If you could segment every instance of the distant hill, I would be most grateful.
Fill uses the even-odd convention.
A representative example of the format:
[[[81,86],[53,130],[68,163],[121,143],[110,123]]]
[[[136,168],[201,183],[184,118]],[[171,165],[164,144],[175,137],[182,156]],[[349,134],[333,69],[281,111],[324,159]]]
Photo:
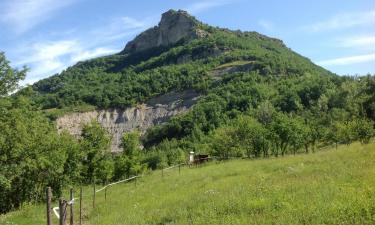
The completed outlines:
[[[117,54],[81,62],[67,69],[61,73],[35,83],[32,88],[35,92],[35,99],[43,109],[60,108],[75,105],[88,104],[100,108],[125,108],[145,101],[152,97],[172,91],[193,88],[201,90],[208,86],[217,78],[212,74],[220,74],[220,67],[224,72],[226,64],[232,68],[231,72],[235,72],[237,67],[236,63],[240,62],[248,66],[237,68],[244,71],[256,71],[263,75],[290,76],[300,76],[306,74],[319,74],[332,75],[330,72],[314,64],[308,59],[299,55],[285,46],[282,41],[254,32],[244,32],[218,28],[207,25],[200,22],[186,12],[170,10],[162,15],[161,21],[158,25],[143,32],[127,44],[123,51]]]

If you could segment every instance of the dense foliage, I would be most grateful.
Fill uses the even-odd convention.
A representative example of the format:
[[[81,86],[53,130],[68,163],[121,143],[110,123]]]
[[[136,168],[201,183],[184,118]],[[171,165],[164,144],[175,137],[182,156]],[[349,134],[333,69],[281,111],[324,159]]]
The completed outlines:
[[[253,71],[249,73],[238,73],[225,76],[221,82],[210,89],[209,94],[204,98],[187,114],[173,118],[170,122],[150,129],[144,137],[144,144],[152,149],[165,149],[165,142],[171,142],[175,144],[171,148],[181,148],[203,153],[210,153],[224,158],[233,157],[263,157],[284,155],[290,153],[315,151],[317,147],[329,144],[348,144],[356,140],[367,143],[374,134],[373,101],[374,92],[366,91],[373,88],[375,77],[371,76],[356,78],[319,75],[306,75],[291,77],[282,77],[262,76]]]
[[[0,214],[18,206],[25,202],[38,201],[44,198],[45,187],[49,186],[53,189],[55,196],[59,196],[63,188],[73,184],[105,183],[111,180],[139,173],[144,167],[140,159],[136,159],[135,155],[139,154],[138,148],[129,153],[130,147],[124,146],[124,155],[112,157],[109,151],[110,138],[106,131],[96,123],[91,123],[83,128],[82,139],[78,140],[65,132],[58,134],[54,125],[24,97],[13,99],[0,99],[0,106],[0,194]],[[138,141],[138,137],[131,136],[128,141]]]
[[[168,48],[152,49],[145,52],[132,54],[119,54],[100,58],[80,63],[55,76],[38,82],[32,86],[33,94],[29,90],[28,95],[32,95],[33,100],[44,109],[70,107],[68,106],[87,104],[102,108],[114,107],[123,108],[145,101],[151,97],[171,91],[189,88],[205,91],[212,80],[209,71],[213,70],[223,64],[239,61],[247,62],[252,69],[257,71],[261,74],[273,74],[277,76],[300,75],[308,73],[330,74],[329,72],[313,64],[307,59],[300,56],[286,48],[281,41],[269,38],[254,32],[234,32],[203,26],[211,35],[207,38],[195,40]]]
[[[6,58],[4,53],[0,51],[0,97],[4,96],[17,89],[18,87],[18,82],[23,79],[24,79],[27,71],[27,68],[24,67],[22,70],[19,70],[11,68],[10,63]]]

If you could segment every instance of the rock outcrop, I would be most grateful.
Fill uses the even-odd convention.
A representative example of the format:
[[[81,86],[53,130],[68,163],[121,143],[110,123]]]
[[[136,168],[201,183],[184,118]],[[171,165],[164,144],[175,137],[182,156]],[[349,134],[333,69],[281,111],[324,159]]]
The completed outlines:
[[[162,18],[158,25],[145,31],[139,35],[133,40],[129,42],[126,46],[124,50],[125,53],[132,53],[154,48],[162,46],[169,46],[175,44],[181,40],[188,41],[199,37],[203,37],[207,35],[205,31],[198,29],[197,26],[199,23],[195,18],[191,16],[185,11],[181,10],[177,11],[173,10],[170,10],[162,14]]]
[[[198,93],[192,90],[188,90],[181,92],[174,92],[154,98],[144,104],[122,110],[118,109],[98,110],[89,112],[79,113],[73,113],[65,115],[57,119],[56,123],[59,131],[66,130],[71,134],[77,137],[81,136],[82,129],[84,125],[89,123],[93,120],[98,121],[112,136],[111,151],[116,152],[121,151],[121,138],[124,132],[128,132],[137,129],[144,133],[149,127],[165,122],[171,117],[188,111],[192,105],[196,102],[199,97]]]

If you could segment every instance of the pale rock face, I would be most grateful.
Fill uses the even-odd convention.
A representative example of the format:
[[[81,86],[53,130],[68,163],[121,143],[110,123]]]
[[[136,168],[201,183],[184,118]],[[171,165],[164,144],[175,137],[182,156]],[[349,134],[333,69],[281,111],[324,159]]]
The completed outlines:
[[[197,100],[199,96],[197,92],[190,90],[180,92],[174,92],[154,98],[145,104],[139,105],[136,107],[131,107],[124,110],[117,109],[99,110],[81,113],[72,113],[58,118],[56,122],[59,132],[66,130],[71,134],[79,138],[80,136],[84,125],[89,123],[94,120],[98,122],[112,135],[111,150],[113,152],[117,152],[121,151],[121,138],[123,133],[132,131],[137,129],[143,133],[150,127],[165,122],[174,116],[188,111]]]
[[[129,53],[139,52],[145,50],[154,48],[162,46],[169,46],[174,44],[178,42],[183,39],[188,41],[194,39],[198,37],[203,37],[207,35],[207,33],[201,30],[197,29],[197,23],[199,22],[192,17],[185,11],[180,10],[178,11],[170,10],[163,14],[161,20],[158,25],[154,27],[147,30],[139,35],[133,40],[128,43],[125,48],[124,52]]]

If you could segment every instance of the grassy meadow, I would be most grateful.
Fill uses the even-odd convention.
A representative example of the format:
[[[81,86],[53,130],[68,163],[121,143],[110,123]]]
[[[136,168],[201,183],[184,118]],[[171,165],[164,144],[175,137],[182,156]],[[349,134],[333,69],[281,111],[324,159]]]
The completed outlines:
[[[258,224],[351,224],[375,224],[375,143],[363,145],[356,143],[349,146],[341,146],[312,154],[289,156],[278,158],[251,160],[236,160],[225,162],[213,162],[197,168],[182,168],[180,175],[177,168],[165,172],[163,179],[160,171],[156,171],[138,180],[136,188],[134,183],[121,184],[108,188],[107,201],[104,200],[104,191],[97,194],[97,207],[92,210],[91,187],[84,187],[84,224],[91,225],[116,225],[127,224],[132,225],[151,224],[155,225],[170,224],[183,225],[192,224],[196,225],[211,224],[223,225]],[[45,205],[25,205],[22,209],[0,216],[0,225],[45,224]],[[78,218],[78,207],[75,206],[76,218]],[[58,224],[58,220],[54,217],[53,224]]]

